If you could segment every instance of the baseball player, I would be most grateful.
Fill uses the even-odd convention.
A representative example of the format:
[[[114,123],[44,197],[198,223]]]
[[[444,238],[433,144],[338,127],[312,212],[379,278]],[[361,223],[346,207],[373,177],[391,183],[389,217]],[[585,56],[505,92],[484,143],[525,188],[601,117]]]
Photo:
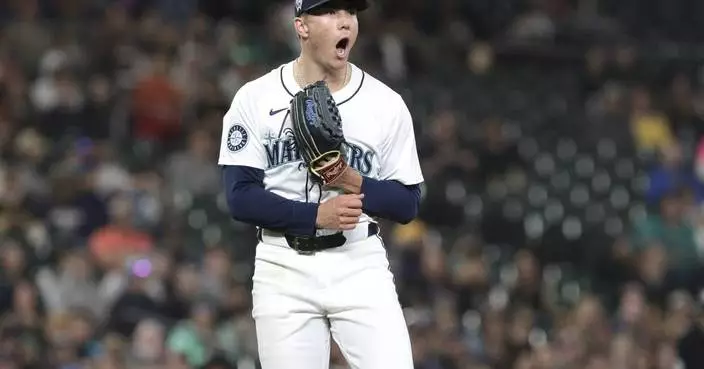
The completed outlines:
[[[257,226],[258,235],[253,280],[253,315],[256,325],[260,359],[263,369],[323,369],[329,366],[331,335],[352,368],[375,369],[413,369],[410,340],[376,219],[381,218],[400,223],[408,223],[417,215],[423,178],[418,159],[411,115],[401,96],[347,60],[358,36],[357,12],[368,8],[367,0],[296,0],[293,25],[300,39],[301,52],[299,57],[246,84],[237,92],[224,118],[219,163],[224,172],[224,186],[232,218]],[[332,152],[339,148],[343,155],[330,155],[318,165],[315,151],[332,139]],[[344,145],[335,140],[344,134]],[[327,90],[332,98],[324,98]]]

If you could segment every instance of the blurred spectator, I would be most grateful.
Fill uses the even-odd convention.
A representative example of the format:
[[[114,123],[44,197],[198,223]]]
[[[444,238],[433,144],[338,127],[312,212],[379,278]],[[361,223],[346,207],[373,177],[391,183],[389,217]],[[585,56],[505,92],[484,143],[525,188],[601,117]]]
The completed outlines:
[[[10,51],[13,55],[17,55],[18,60],[23,66],[23,72],[32,74],[36,69],[37,62],[42,54],[51,45],[51,37],[50,32],[45,28],[46,23],[37,22],[40,16],[39,0],[30,0],[28,1],[16,1],[12,2],[13,17],[7,26],[5,32],[5,40]]]
[[[624,42],[618,44],[613,50],[613,60],[609,69],[610,78],[621,83],[632,86],[639,83],[641,81],[647,80],[644,69],[643,63],[638,63],[642,60],[640,57],[639,51],[635,45]],[[634,86],[636,90],[640,90],[640,86]],[[645,92],[645,90],[641,90],[641,92]]]
[[[695,110],[695,91],[691,80],[686,74],[682,73],[675,76],[672,80],[670,87],[668,102],[668,118],[672,125],[673,131],[680,136],[685,135],[693,135],[696,142],[704,133],[704,122]]]
[[[704,356],[700,348],[701,348],[704,343],[704,324],[701,311],[699,312],[696,320],[689,328],[686,333],[678,342],[678,354],[686,368],[695,367],[699,367],[704,364]]]
[[[92,190],[89,177],[79,174],[73,175],[57,175],[52,182],[53,193],[47,216],[53,238],[53,242],[57,248],[67,249],[77,247],[92,234],[108,222],[108,210],[102,199],[98,198]]]
[[[583,94],[582,97],[587,100],[595,93],[602,89],[607,80],[606,72],[607,62],[607,51],[598,45],[589,48],[585,54],[585,58],[584,69],[582,73]]]
[[[698,141],[698,143],[693,154],[694,158],[693,157],[694,175],[698,181],[703,182],[704,180],[704,139]]]
[[[687,198],[682,191],[672,191],[661,198],[655,213],[651,213],[640,222],[634,225],[633,244],[635,252],[645,252],[650,248],[663,248],[669,265],[668,270],[674,274],[676,280],[681,284],[686,276],[699,265],[699,258],[695,241],[693,225],[686,214]]]
[[[151,250],[153,246],[153,240],[149,235],[135,228],[133,224],[135,211],[131,196],[121,193],[112,198],[109,204],[110,223],[95,231],[90,237],[88,243],[92,254],[99,266],[105,270],[122,269],[128,257],[145,253]]]
[[[142,320],[149,319],[157,319],[161,317],[161,305],[153,298],[149,294],[147,288],[147,278],[136,276],[130,271],[126,271],[129,275],[126,289],[115,301],[109,314],[109,327],[112,332],[118,333],[124,338],[131,337],[134,333],[136,328]]]
[[[156,233],[161,225],[162,218],[164,214],[163,198],[164,194],[162,188],[163,178],[156,169],[148,168],[135,168],[132,172],[131,190],[123,192],[127,201],[131,201],[131,208],[133,212],[131,216],[134,227],[145,232]],[[130,214],[126,216],[130,219]]]
[[[164,363],[165,357],[165,351],[164,342],[166,337],[165,328],[159,321],[152,319],[144,319],[138,323],[134,331],[132,343],[129,349],[127,360],[129,366],[138,367],[144,367],[155,366]]]
[[[421,146],[420,150],[423,155],[428,158],[425,170],[432,175],[448,171],[463,171],[469,168],[473,168],[473,157],[470,152],[463,152],[464,155],[459,155],[456,151],[463,147],[467,146],[457,126],[457,121],[456,112],[446,110],[438,113],[435,118],[431,127],[432,131],[429,141]]]
[[[537,260],[533,254],[527,251],[522,250],[517,253],[515,257],[515,264],[517,272],[517,276],[516,283],[511,294],[511,304],[517,306],[526,306],[536,310],[541,310],[545,308],[543,299],[544,297],[541,292],[541,276],[540,267]]]
[[[555,35],[555,25],[547,12],[539,7],[540,2],[533,2],[534,8],[524,14],[518,16],[510,31],[511,38],[517,41],[529,42],[538,40],[543,41],[552,39]]]
[[[188,146],[187,150],[175,153],[170,159],[167,167],[166,180],[173,184],[173,188],[177,191],[185,191],[195,196],[216,194],[220,189],[220,173],[216,167],[208,164],[213,161],[216,146],[213,139],[207,131],[197,129],[190,133],[188,141]]]
[[[206,364],[208,358],[212,355],[212,351],[215,347],[217,338],[214,334],[213,327],[216,314],[213,306],[209,303],[201,301],[194,304],[191,315],[191,319],[184,321],[174,328],[167,339],[167,346],[170,351],[184,355],[187,361],[191,366],[198,367]]]
[[[674,139],[667,117],[656,109],[652,104],[650,92],[645,87],[641,86],[636,88],[632,91],[631,102],[631,125],[638,150],[649,152],[660,150],[665,150],[673,145]]]
[[[583,129],[585,135],[588,143],[596,145],[604,139],[610,139],[618,143],[623,146],[626,152],[635,151],[637,141],[628,118],[627,95],[627,89],[620,85],[615,83],[605,83],[602,88],[593,94],[588,94],[588,123]]]
[[[47,182],[41,172],[48,153],[48,144],[45,137],[41,136],[35,129],[28,128],[19,132],[15,137],[14,154],[18,162],[14,169],[19,177],[18,179],[23,187],[27,188],[28,195],[32,198],[43,198],[48,194],[49,190]]]
[[[49,72],[47,76],[38,79],[32,89],[32,102],[40,114],[41,126],[44,134],[54,137],[68,133],[80,134],[89,123],[84,121],[83,111],[85,103],[85,97],[73,72],[65,67],[60,66]]]
[[[402,41],[402,34],[399,33],[401,24],[397,22],[392,22],[386,25],[387,28],[395,30],[397,32],[386,32],[379,37],[379,49],[381,53],[381,62],[383,66],[385,74],[392,80],[401,80],[407,77],[408,69],[406,51],[407,44]]]
[[[43,359],[41,354],[47,347],[44,341],[43,332],[45,328],[42,316],[44,312],[40,303],[39,297],[33,285],[26,281],[16,285],[12,300],[13,304],[9,314],[3,315],[2,330],[0,340],[5,341],[5,347],[9,352],[2,353],[5,355],[14,356],[17,361],[31,367],[40,367]],[[9,343],[10,340],[14,340],[14,345]],[[9,344],[15,347],[6,347]]]
[[[482,75],[490,71],[494,63],[494,57],[495,59],[494,51],[490,45],[485,43],[474,43],[467,54],[467,61],[468,69],[477,75]]]
[[[233,266],[227,250],[219,247],[214,247],[204,253],[202,267],[202,286],[200,287],[202,295],[215,300],[220,305],[225,303],[229,296],[233,273]]]
[[[205,369],[237,369],[237,366],[232,364],[231,362],[223,358],[219,357],[214,357],[214,358],[210,360],[205,364],[202,367]]]
[[[93,272],[86,255],[78,252],[70,252],[61,260],[56,273],[48,269],[42,270],[37,276],[37,284],[40,289],[48,311],[54,314],[65,313],[75,310],[80,310],[90,312],[92,316],[103,318],[106,307],[97,285],[93,279]]]
[[[88,80],[86,90],[86,101],[84,107],[83,116],[84,126],[80,127],[80,133],[88,137],[101,140],[109,138],[113,131],[112,122],[113,124],[112,107],[117,103],[114,88],[107,76],[100,74],[95,74]]]
[[[684,157],[681,146],[675,143],[673,145],[662,149],[659,153],[659,164],[652,169],[649,176],[649,190],[647,196],[648,201],[652,204],[657,204],[662,197],[668,193],[679,189],[691,191],[698,204],[704,199],[704,187],[701,181],[695,175],[691,167],[688,167]]]
[[[450,266],[452,282],[457,294],[457,313],[463,314],[470,310],[478,310],[489,291],[490,285],[489,267],[486,265],[486,261],[483,257],[480,247],[473,238],[469,236],[457,241],[451,253],[452,257]]]
[[[92,152],[91,152],[93,163],[93,167],[89,177],[96,194],[102,199],[108,199],[114,195],[124,191],[128,191],[132,189],[133,183],[131,175],[121,160],[120,154],[116,152],[116,148],[108,143],[95,143],[91,142]]]
[[[485,184],[498,178],[502,178],[507,174],[509,170],[522,165],[520,156],[519,155],[515,143],[511,142],[505,137],[503,127],[503,122],[496,118],[486,120],[483,125],[484,133],[478,155],[479,167],[479,176],[481,183]]]
[[[420,142],[419,149],[424,173],[437,179],[432,183],[428,184],[428,194],[422,212],[424,213],[423,218],[432,225],[441,226],[457,227],[462,221],[462,209],[452,197],[446,197],[448,188],[457,187],[459,192],[459,197],[463,196],[462,191],[458,185],[453,185],[472,178],[472,172],[476,164],[476,157],[470,150],[461,148],[468,147],[466,140],[462,136],[457,126],[456,112],[446,110],[440,112],[435,116],[431,126],[431,133],[425,142]]]
[[[169,77],[170,61],[165,53],[158,53],[151,57],[149,73],[139,81],[135,87],[134,94],[132,98],[134,123],[134,137],[138,139],[163,144],[174,138],[183,129],[181,120],[183,112],[181,92],[174,86]]]

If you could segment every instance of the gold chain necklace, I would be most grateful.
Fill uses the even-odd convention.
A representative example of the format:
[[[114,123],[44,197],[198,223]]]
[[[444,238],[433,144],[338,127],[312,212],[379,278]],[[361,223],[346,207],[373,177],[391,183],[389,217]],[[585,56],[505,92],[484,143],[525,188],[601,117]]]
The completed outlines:
[[[296,59],[294,63],[293,68],[294,79],[299,86],[299,87],[303,87],[307,86],[307,84],[301,75],[298,67],[299,65],[299,59]],[[351,69],[349,63],[346,63],[346,69],[345,78],[343,82],[342,87],[347,85],[351,76]]]

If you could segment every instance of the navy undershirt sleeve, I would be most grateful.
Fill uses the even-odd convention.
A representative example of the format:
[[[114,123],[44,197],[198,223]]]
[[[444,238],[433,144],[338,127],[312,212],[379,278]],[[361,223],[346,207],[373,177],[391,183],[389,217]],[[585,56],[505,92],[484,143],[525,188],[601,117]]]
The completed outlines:
[[[223,178],[226,197],[231,216],[236,220],[264,228],[301,236],[315,234],[315,225],[318,208],[318,204],[290,200],[265,190],[263,182],[264,176],[264,170],[243,166],[223,166]]]
[[[410,222],[417,216],[420,203],[421,191],[419,185],[414,185],[406,186],[397,181],[389,180],[378,180],[363,176],[361,191],[364,195],[363,202],[363,210],[369,215],[386,219],[402,224],[406,224]]]

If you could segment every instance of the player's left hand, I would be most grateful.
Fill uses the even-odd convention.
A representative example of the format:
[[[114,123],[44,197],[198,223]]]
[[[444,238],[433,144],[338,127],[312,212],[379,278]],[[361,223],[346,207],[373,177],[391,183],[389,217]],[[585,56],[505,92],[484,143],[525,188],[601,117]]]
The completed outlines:
[[[320,229],[324,229],[344,231],[354,229],[359,221],[359,218],[362,214],[362,201],[363,195],[346,194],[337,196],[320,204],[316,218],[316,227]]]

